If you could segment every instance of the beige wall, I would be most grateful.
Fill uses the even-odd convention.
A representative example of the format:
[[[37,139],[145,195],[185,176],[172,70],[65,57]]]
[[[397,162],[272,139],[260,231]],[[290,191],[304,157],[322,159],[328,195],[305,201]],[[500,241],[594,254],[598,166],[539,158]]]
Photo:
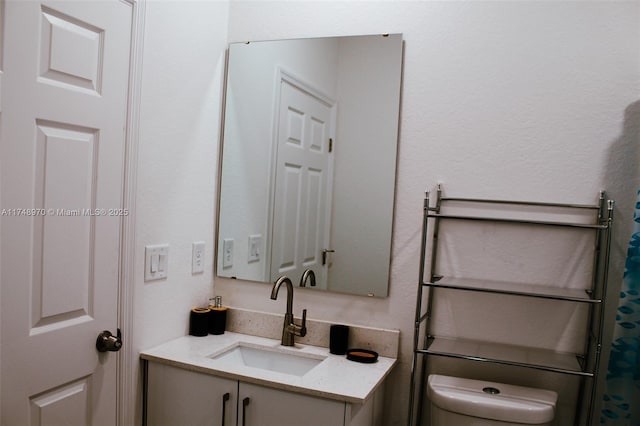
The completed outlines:
[[[582,202],[592,202],[598,190],[605,188],[619,201],[617,234],[614,243],[614,278],[621,275],[620,263],[625,247],[638,179],[638,152],[637,148],[640,27],[638,2],[255,2],[233,1],[228,6],[223,2],[149,2],[146,33],[138,192],[138,266],[136,328],[141,349],[186,333],[189,308],[211,295],[217,152],[223,49],[228,41],[374,33],[403,33],[405,42],[404,71],[390,288],[388,298],[378,299],[297,290],[294,306],[296,313],[307,307],[309,317],[401,330],[401,362],[390,377],[386,395],[387,425],[406,425],[413,314],[418,270],[422,192],[442,181],[449,194],[483,197]],[[232,306],[281,313],[282,304],[269,300],[269,285],[213,278],[213,288]],[[142,278],[144,244],[171,243],[168,281],[144,284]],[[207,272],[199,277],[190,275],[191,241],[207,241]],[[562,416],[569,416],[572,408],[564,402]],[[457,320],[475,321],[474,311]],[[462,375],[472,372],[463,365],[456,370]]]

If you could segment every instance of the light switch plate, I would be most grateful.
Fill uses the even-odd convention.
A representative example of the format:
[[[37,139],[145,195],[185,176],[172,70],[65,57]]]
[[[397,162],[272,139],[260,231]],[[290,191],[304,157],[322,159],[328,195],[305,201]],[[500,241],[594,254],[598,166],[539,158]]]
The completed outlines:
[[[223,239],[223,268],[233,267],[233,260],[234,240],[232,239]]]
[[[259,235],[249,235],[249,239],[248,262],[256,262],[260,260],[260,255],[262,243],[262,236],[258,234]]]
[[[145,246],[145,266],[144,281],[150,281],[167,278],[169,244],[160,244],[158,245],[149,245]]]

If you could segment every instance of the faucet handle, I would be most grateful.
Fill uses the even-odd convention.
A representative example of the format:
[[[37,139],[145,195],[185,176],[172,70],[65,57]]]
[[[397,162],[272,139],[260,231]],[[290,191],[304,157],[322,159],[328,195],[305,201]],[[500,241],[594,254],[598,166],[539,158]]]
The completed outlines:
[[[303,309],[302,317],[302,321],[300,331],[300,337],[304,337],[306,334],[306,319],[307,309]]]

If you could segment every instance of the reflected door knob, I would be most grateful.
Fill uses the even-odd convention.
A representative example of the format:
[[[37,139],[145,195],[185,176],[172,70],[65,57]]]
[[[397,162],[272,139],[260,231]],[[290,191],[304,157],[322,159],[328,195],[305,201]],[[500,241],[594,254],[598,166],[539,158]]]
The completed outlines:
[[[322,264],[323,266],[326,264],[327,256],[328,253],[335,253],[335,250],[333,249],[323,249],[322,254]]]
[[[119,328],[115,337],[110,331],[106,330],[100,333],[97,338],[96,343],[96,349],[100,352],[106,352],[110,351],[112,352],[116,352],[120,350],[122,346],[121,333]]]

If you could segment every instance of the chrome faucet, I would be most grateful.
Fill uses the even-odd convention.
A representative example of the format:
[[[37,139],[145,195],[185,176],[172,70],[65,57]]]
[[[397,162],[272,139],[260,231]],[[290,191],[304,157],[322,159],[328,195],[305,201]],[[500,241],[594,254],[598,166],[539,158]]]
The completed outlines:
[[[310,269],[306,269],[301,277],[300,283],[299,286],[301,287],[305,287],[307,281],[310,277],[310,286],[315,287],[316,285],[316,277],[314,271]]]
[[[280,286],[284,283],[287,289],[287,301],[286,312],[284,318],[283,330],[282,335],[281,344],[285,346],[294,346],[295,341],[294,340],[296,335],[302,337],[306,335],[306,309],[303,309],[302,320],[301,326],[296,324],[295,325],[293,313],[293,285],[290,279],[285,276],[281,276],[274,284],[270,297],[272,300],[276,300]]]

